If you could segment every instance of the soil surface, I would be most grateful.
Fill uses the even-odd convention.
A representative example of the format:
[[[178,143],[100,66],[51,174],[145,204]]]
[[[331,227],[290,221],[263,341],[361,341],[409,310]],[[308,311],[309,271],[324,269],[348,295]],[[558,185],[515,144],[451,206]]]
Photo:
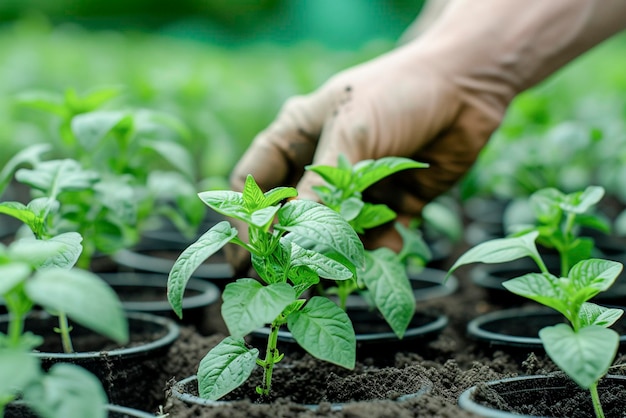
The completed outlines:
[[[425,302],[420,302],[419,309],[442,312],[448,316],[449,324],[436,338],[396,353],[391,346],[359,361],[355,369],[350,371],[317,360],[306,354],[295,352],[289,353],[275,372],[273,383],[276,398],[269,400],[261,399],[253,392],[261,377],[259,373],[253,375],[246,385],[233,394],[236,398],[227,405],[216,406],[196,405],[185,403],[172,396],[171,387],[175,382],[195,374],[200,359],[224,337],[224,328],[219,319],[219,310],[215,306],[212,318],[214,334],[202,335],[193,327],[184,327],[181,335],[170,351],[169,360],[163,368],[161,380],[162,388],[154,390],[160,410],[176,418],[199,417],[350,417],[453,417],[457,418],[478,416],[461,409],[457,404],[458,398],[463,391],[482,382],[520,375],[550,373],[557,371],[555,365],[541,352],[514,356],[472,340],[466,336],[466,323],[479,314],[506,307],[487,297],[484,290],[473,284],[467,276],[472,266],[460,268],[455,274],[459,280],[459,287],[454,294]],[[448,267],[459,255],[455,253],[442,267]],[[192,395],[196,393],[196,384],[191,384],[186,388]]]

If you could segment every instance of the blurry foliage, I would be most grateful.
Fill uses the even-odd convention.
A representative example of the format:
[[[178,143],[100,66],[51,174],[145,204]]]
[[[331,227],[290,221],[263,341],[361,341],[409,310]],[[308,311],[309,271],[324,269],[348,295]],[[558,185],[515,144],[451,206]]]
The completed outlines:
[[[184,122],[191,131],[191,145],[199,170],[199,180],[227,175],[252,138],[274,118],[283,102],[291,95],[310,92],[337,71],[368,59],[391,48],[394,43],[382,41],[370,43],[356,51],[348,52],[330,50],[316,43],[302,42],[289,46],[260,43],[231,48],[193,41],[142,33],[122,34],[116,31],[90,31],[76,25],[53,26],[44,18],[30,18],[0,29],[0,78],[5,81],[0,85],[0,138],[2,163],[18,150],[30,144],[42,142],[59,142],[59,119],[21,105],[18,99],[29,93],[40,91],[54,95],[63,95],[70,89],[81,97],[94,90],[109,86],[121,92],[120,96],[106,103],[102,109],[118,110],[125,107],[146,108],[171,114]]]
[[[230,44],[262,40],[271,42],[290,43],[312,39],[332,48],[359,48],[365,41],[375,38],[396,39],[415,17],[421,8],[424,0],[204,0],[91,0],[3,0],[0,4],[0,21],[12,21],[32,12],[42,14],[56,24],[69,22],[78,23],[90,29],[141,30],[158,31],[172,35]]]

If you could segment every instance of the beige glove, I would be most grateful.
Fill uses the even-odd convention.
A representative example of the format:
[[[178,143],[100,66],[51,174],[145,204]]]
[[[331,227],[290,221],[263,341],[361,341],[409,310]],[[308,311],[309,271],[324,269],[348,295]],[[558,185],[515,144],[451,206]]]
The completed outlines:
[[[626,0],[451,0],[439,18],[417,39],[371,61],[339,73],[313,93],[288,100],[275,121],[257,136],[232,173],[231,182],[233,189],[241,191],[246,174],[251,173],[264,190],[281,185],[297,185],[301,197],[315,199],[311,186],[322,182],[316,174],[302,171],[307,163],[336,165],[338,153],[344,153],[351,161],[388,156],[403,156],[429,163],[431,167],[398,174],[382,187],[373,187],[368,199],[387,204],[399,213],[399,219],[404,221],[419,214],[424,204],[450,188],[465,174],[492,133],[499,125],[509,104],[515,95],[537,83],[586,50],[626,27]],[[366,244],[373,248],[382,244],[397,250],[400,241],[391,227],[384,234],[379,234]]]

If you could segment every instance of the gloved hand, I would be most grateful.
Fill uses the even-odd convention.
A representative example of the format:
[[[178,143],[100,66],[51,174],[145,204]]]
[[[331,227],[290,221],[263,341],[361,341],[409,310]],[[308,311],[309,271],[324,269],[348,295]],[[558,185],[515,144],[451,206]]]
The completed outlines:
[[[619,0],[480,0],[452,0],[437,21],[417,39],[375,59],[337,74],[313,93],[288,100],[273,123],[256,137],[231,174],[231,187],[241,191],[246,175],[251,173],[264,190],[284,184],[297,186],[301,198],[316,199],[310,187],[323,182],[315,173],[303,171],[307,164],[336,165],[338,154],[343,153],[353,162],[387,156],[403,156],[431,164],[429,168],[399,173],[369,190],[367,200],[387,204],[399,214],[398,220],[405,222],[419,214],[425,204],[454,185],[472,165],[481,149],[501,121],[509,104],[515,95],[540,81],[578,55],[626,26],[626,2]],[[388,228],[364,240],[371,249],[384,244],[396,251],[401,244],[394,228]],[[237,266],[242,260],[230,258]]]

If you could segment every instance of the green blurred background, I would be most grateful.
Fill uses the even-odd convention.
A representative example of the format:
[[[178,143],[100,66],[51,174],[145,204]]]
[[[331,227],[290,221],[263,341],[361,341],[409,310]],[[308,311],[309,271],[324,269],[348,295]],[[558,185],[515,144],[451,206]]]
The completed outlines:
[[[201,188],[215,179],[224,179],[254,136],[273,119],[283,102],[292,95],[310,92],[338,71],[367,60],[393,48],[399,36],[422,9],[423,0],[181,0],[177,2],[161,0],[1,0],[0,11],[0,164],[29,143],[50,142],[58,133],[58,120],[19,105],[18,97],[26,92],[44,92],[62,95],[72,88],[80,96],[100,87],[115,86],[122,94],[104,106],[109,109],[148,108],[176,116],[191,129]],[[538,86],[518,96],[472,172],[462,184],[462,197],[486,193],[506,197],[525,195],[541,187],[552,186],[568,191],[589,184],[600,184],[626,200],[626,35],[619,35],[581,57]]]

